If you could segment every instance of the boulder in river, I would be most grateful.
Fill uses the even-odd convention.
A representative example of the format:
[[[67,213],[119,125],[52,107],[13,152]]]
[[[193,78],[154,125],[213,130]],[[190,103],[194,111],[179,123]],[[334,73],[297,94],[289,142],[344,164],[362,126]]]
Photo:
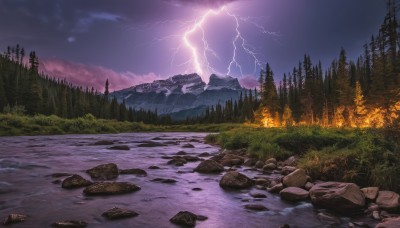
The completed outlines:
[[[210,159],[211,160],[206,160],[201,162],[194,170],[195,172],[204,173],[219,173],[223,171],[224,171],[224,167],[215,161]]]
[[[112,195],[129,193],[137,191],[141,189],[140,187],[134,184],[129,183],[125,182],[97,182],[85,188],[83,192],[88,195]]]
[[[376,225],[375,228],[399,228],[400,224],[400,217],[396,217],[398,218],[387,218],[382,220],[382,222]]]
[[[282,161],[282,166],[297,166],[298,160],[299,162],[299,157],[295,156],[292,156],[290,157],[286,160],[283,162]]]
[[[143,143],[136,145],[139,147],[161,147],[166,146],[168,145],[158,142],[151,141],[147,141]]]
[[[89,224],[83,221],[67,220],[69,221],[62,221],[56,222],[51,224],[52,227],[69,228],[83,228],[87,226]]]
[[[131,174],[139,176],[147,176],[147,172],[142,169],[134,168],[130,169],[123,169],[119,170],[119,174]]]
[[[151,180],[152,182],[156,182],[170,184],[176,183],[177,181],[173,179],[157,178]]]
[[[296,187],[289,187],[284,189],[280,192],[280,194],[281,198],[288,201],[300,201],[308,199],[309,195],[309,192],[303,189]]]
[[[272,163],[267,163],[267,164],[263,166],[263,170],[265,171],[269,171],[273,170],[277,168],[276,164]]]
[[[55,173],[51,174],[51,177],[56,178],[68,176],[72,176],[74,174],[66,173]]]
[[[270,164],[271,163],[277,165],[277,160],[274,158],[270,158],[266,160],[265,163],[266,164]]]
[[[268,208],[260,204],[248,204],[244,206],[246,209],[258,211],[265,211],[269,210]]]
[[[373,200],[375,200],[378,194],[379,190],[379,188],[377,187],[365,187],[367,188],[362,188],[361,190],[364,194],[366,199]]]
[[[173,157],[169,162],[168,160],[167,164],[170,165],[182,166],[187,163],[186,159],[182,158],[183,157],[175,156],[177,157]]]
[[[272,186],[267,188],[267,191],[273,193],[277,193],[284,189],[284,187],[282,183],[277,183],[279,184],[276,184]]]
[[[85,179],[79,175],[76,175],[76,174],[64,179],[64,181],[62,183],[62,188],[70,189],[84,187],[88,186],[92,184],[92,182]]]
[[[266,198],[268,197],[264,194],[259,192],[250,192],[250,196],[252,196],[254,198]]]
[[[249,158],[245,160],[243,164],[245,166],[251,167],[255,165],[257,161],[255,158]]]
[[[190,227],[194,227],[196,225],[197,215],[191,212],[187,211],[179,211],[175,216],[170,219],[170,223],[171,222],[178,225]]]
[[[195,156],[186,155],[182,157],[188,162],[196,162],[200,160],[200,158]]]
[[[152,165],[147,168],[149,169],[154,169],[152,170],[156,169],[160,169],[160,167],[153,165]]]
[[[305,171],[302,169],[296,169],[295,171],[289,174],[283,178],[283,185],[287,187],[304,187],[308,179],[308,178]]]
[[[376,199],[376,204],[378,204],[380,208],[390,211],[396,210],[400,205],[399,202],[399,194],[396,193],[391,191],[379,191],[378,195]]]
[[[261,168],[266,164],[262,161],[260,160],[256,162],[255,167],[257,168]]]
[[[100,141],[96,141],[93,145],[110,145],[114,144],[114,142],[109,140],[98,140]]]
[[[26,215],[18,214],[13,213],[15,214],[10,214],[6,217],[5,217],[3,221],[3,225],[8,225],[21,222],[25,221],[27,217]]]
[[[208,157],[211,155],[207,152],[204,152],[198,155],[200,157]]]
[[[113,150],[130,150],[129,146],[125,145],[115,145],[117,146],[113,146],[106,149]]]
[[[118,177],[119,171],[116,164],[112,163],[107,163],[109,164],[105,164],[99,165],[86,171],[91,177],[92,179],[101,180],[109,180],[114,179]]]
[[[136,212],[131,210],[118,208],[119,207],[115,207],[113,208],[108,210],[101,215],[105,217],[108,219],[113,220],[137,216],[139,214]]]
[[[194,145],[187,143],[189,144],[186,144],[182,145],[182,148],[195,148]]]
[[[241,189],[248,188],[254,185],[254,181],[243,174],[240,173],[235,171],[230,171],[232,172],[227,172],[222,178],[219,183],[220,187],[225,188]]]
[[[365,199],[364,195],[358,186],[352,183],[332,182],[325,182],[314,185],[310,190],[310,194],[311,200],[313,204],[319,206],[334,210],[341,213],[345,214],[353,212],[356,209],[362,208],[365,204]]]
[[[321,222],[322,223],[329,227],[336,227],[340,225],[341,224],[341,220],[337,217],[328,213],[324,213],[322,212],[317,214],[318,218]]]

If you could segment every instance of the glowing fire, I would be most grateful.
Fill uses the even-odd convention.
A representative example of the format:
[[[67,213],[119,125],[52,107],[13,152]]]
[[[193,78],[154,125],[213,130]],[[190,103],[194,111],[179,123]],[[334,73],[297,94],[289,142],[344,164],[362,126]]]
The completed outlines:
[[[366,112],[361,115],[355,111],[354,107],[347,107],[347,108],[343,106],[336,108],[334,115],[330,124],[327,124],[327,121],[321,121],[317,120],[316,122],[310,123],[310,121],[304,118],[300,119],[297,123],[290,119],[290,125],[296,126],[305,125],[318,125],[326,127],[336,127],[367,128],[372,127],[377,128],[381,128],[386,126],[395,124],[400,122],[400,100],[394,104],[387,110],[381,107],[369,107]],[[259,119],[263,127],[269,128],[276,127],[283,127],[288,125],[287,116],[283,115],[280,118],[279,114],[272,115],[268,109],[264,108],[259,115]]]

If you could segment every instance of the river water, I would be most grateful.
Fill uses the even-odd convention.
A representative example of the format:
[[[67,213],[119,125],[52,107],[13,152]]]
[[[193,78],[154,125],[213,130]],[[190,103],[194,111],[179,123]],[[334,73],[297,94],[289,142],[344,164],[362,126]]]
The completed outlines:
[[[180,150],[194,156],[204,152],[218,155],[220,148],[204,143],[205,133],[125,133],[122,134],[41,136],[5,137],[0,138],[0,214],[2,218],[11,213],[19,213],[28,215],[27,221],[13,225],[13,227],[49,227],[51,223],[64,220],[82,220],[87,222],[90,227],[178,227],[168,221],[178,212],[186,210],[209,217],[204,221],[197,221],[196,227],[218,228],[229,227],[278,227],[286,223],[293,227],[328,227],[325,223],[319,220],[317,215],[318,211],[309,202],[289,203],[281,200],[278,194],[271,194],[264,190],[251,189],[236,191],[225,191],[218,184],[223,174],[202,174],[191,172],[200,162],[191,162],[179,167],[169,164],[162,156],[173,156]],[[141,190],[130,194],[111,196],[85,196],[82,189],[67,190],[52,182],[64,178],[52,178],[50,174],[63,172],[78,174],[90,180],[85,170],[104,163],[116,163],[120,169],[137,168],[143,169],[149,174],[145,178],[132,175],[120,175],[117,180],[130,182],[140,186]],[[119,207],[133,210],[140,214],[136,217],[113,221],[106,220],[101,214],[112,207]],[[97,140],[111,140],[117,145],[128,145],[131,150],[109,150],[107,145],[93,146]],[[268,207],[270,211],[258,212],[245,209],[244,204],[257,203]],[[154,141],[168,144],[168,146],[144,148],[137,145],[145,141]],[[372,222],[367,218],[351,218],[341,217],[341,227],[346,227],[350,221]],[[250,177],[262,176],[261,172],[242,167],[239,171]],[[177,180],[173,185],[150,181],[156,178],[165,178]],[[251,192],[260,192],[268,196],[264,199],[254,199],[248,194]],[[181,148],[186,143],[192,144],[195,148]],[[159,166],[161,169],[147,169],[153,165]],[[193,191],[192,188],[201,188],[201,191]]]

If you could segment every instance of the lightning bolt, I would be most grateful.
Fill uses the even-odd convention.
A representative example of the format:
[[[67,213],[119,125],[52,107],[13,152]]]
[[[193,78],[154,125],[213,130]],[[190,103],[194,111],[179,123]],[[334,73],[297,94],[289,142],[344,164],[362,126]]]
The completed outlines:
[[[195,69],[198,74],[202,75],[203,71],[202,64],[199,59],[199,55],[196,47],[190,42],[189,37],[192,34],[199,29],[202,31],[203,39],[202,39],[205,49],[204,53],[205,52],[212,50],[209,47],[208,43],[205,39],[204,30],[202,26],[203,24],[210,15],[218,15],[223,11],[224,11],[225,7],[223,7],[218,10],[213,10],[211,9],[206,12],[199,20],[195,22],[193,26],[185,32],[182,39],[187,48],[191,51],[193,64]],[[205,58],[206,62],[205,60],[207,66],[209,67],[210,65],[206,57]],[[210,52],[214,53],[216,52],[212,51]],[[206,56],[206,53],[203,55]]]
[[[170,20],[162,21],[147,25],[141,28],[150,29],[170,23],[175,23],[179,25],[179,30],[177,33],[160,38],[153,39],[151,42],[161,42],[172,39],[182,39],[176,47],[172,48],[172,54],[170,63],[171,69],[175,66],[186,66],[191,65],[191,70],[193,70],[201,76],[208,76],[207,73],[219,73],[210,62],[208,58],[211,55],[218,59],[220,59],[217,52],[212,49],[206,37],[206,26],[208,21],[212,19],[212,17],[223,16],[232,18],[234,35],[231,40],[232,44],[232,55],[226,68],[226,75],[231,75],[236,68],[242,77],[244,74],[244,68],[240,62],[239,58],[239,51],[246,53],[247,57],[251,59],[254,63],[254,74],[258,67],[262,69],[265,64],[260,58],[264,59],[262,54],[256,52],[256,49],[247,40],[241,32],[241,26],[246,23],[254,27],[263,35],[274,36],[279,37],[278,33],[268,31],[253,18],[249,17],[241,17],[229,11],[227,7],[225,6],[218,9],[210,9],[206,11],[199,17],[195,20],[189,21],[184,21]],[[190,56],[188,59],[180,63],[175,63],[176,56],[181,53],[182,49],[186,49]],[[200,34],[199,39],[202,43],[198,44],[192,40],[193,36],[197,35]]]

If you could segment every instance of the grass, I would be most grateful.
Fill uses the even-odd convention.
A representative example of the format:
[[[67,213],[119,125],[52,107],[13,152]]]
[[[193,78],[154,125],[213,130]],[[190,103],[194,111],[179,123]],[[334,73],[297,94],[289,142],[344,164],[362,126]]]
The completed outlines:
[[[231,149],[247,148],[250,154],[254,154],[263,159],[274,157],[278,159],[283,160],[292,155],[296,155],[300,156],[299,166],[307,171],[310,176],[314,179],[353,182],[361,186],[378,186],[383,189],[400,190],[400,178],[397,173],[400,173],[400,131],[392,129],[343,129],[312,127],[296,127],[292,128],[238,128],[223,132],[219,134],[212,134],[206,137],[208,142],[218,144],[224,148]]]
[[[121,122],[114,120],[97,119],[93,116],[89,114],[79,118],[71,119],[64,119],[54,115],[50,116],[39,115],[33,116],[28,116],[12,114],[0,114],[0,136],[40,135],[67,134],[87,134],[110,133],[135,132],[216,132],[225,131],[244,125],[238,124],[208,124],[186,125],[170,125],[166,126],[160,125],[153,125],[141,123]]]

